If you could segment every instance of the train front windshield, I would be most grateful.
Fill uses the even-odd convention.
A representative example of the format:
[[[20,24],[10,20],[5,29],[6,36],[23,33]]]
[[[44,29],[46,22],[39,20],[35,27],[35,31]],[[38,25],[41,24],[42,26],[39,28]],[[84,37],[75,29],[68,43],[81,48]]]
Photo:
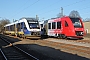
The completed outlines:
[[[82,28],[82,25],[79,18],[70,18],[75,28]]]
[[[32,29],[40,29],[39,24],[38,22],[28,22],[29,28]]]

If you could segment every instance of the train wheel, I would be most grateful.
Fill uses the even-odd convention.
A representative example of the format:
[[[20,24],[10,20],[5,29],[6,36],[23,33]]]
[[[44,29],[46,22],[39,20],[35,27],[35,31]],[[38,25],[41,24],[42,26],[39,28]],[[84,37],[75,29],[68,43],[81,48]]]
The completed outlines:
[[[23,34],[22,37],[24,40],[26,38]]]
[[[22,38],[22,35],[20,33],[19,37]]]
[[[67,37],[63,34],[62,33],[62,38],[65,39]]]
[[[62,38],[62,35],[60,34],[58,34],[58,38]]]

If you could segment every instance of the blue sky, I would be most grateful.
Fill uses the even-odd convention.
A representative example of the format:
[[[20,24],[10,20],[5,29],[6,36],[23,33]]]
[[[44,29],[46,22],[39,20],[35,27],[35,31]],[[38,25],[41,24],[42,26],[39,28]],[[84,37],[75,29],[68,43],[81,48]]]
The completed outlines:
[[[3,17],[1,18],[0,19],[4,18],[2,19],[6,18],[10,20],[12,23],[13,19],[19,20],[17,19],[20,19],[22,17],[35,17],[37,14],[40,20],[45,19],[49,19],[57,16],[58,13],[60,13],[60,8],[63,7],[64,15],[69,15],[72,10],[74,10],[78,11],[80,15],[83,19],[88,18],[90,18],[90,1],[88,0],[0,0],[0,17]]]

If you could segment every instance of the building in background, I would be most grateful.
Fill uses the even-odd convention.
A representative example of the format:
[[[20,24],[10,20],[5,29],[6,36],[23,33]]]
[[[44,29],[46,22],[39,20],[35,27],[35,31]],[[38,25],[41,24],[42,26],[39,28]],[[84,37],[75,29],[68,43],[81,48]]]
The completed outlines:
[[[84,27],[86,31],[86,33],[89,33],[90,35],[90,21],[84,21],[86,22],[82,22],[84,23]]]

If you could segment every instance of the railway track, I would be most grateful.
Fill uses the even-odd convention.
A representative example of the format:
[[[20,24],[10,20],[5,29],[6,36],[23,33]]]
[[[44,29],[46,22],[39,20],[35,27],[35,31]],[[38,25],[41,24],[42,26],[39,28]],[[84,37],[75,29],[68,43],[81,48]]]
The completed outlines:
[[[79,49],[83,48],[82,49],[84,48],[84,50],[90,49],[90,47],[80,46],[72,44],[68,44],[60,42],[61,40],[59,39],[57,39],[58,42],[54,42],[55,39],[54,38],[52,42],[52,38],[50,39],[49,39],[41,41],[40,40],[35,43],[45,44],[48,45],[46,44],[53,46],[58,46],[58,47],[62,46],[75,48]],[[69,42],[68,41],[72,43],[72,42],[76,42],[81,43],[77,41],[65,40],[65,42]],[[84,42],[83,44],[85,44]],[[50,42],[50,40],[51,40],[51,41]],[[60,41],[58,41],[58,40],[59,40]],[[62,41],[63,41],[64,40],[62,40]]]
[[[48,40],[63,40],[67,42],[73,42],[86,44],[90,43],[90,41],[88,40],[74,40],[62,39],[55,38],[51,37],[53,38],[42,39],[44,40],[37,40],[35,41],[34,39],[34,43],[37,44],[48,45],[53,47],[60,48],[60,47],[65,48],[70,50],[74,49],[72,50],[76,50],[81,52],[85,51],[83,52],[86,53],[84,52],[89,53],[90,51],[88,51],[90,48],[90,47],[80,46],[72,44],[67,44],[58,42],[50,41]],[[31,41],[30,40],[30,42],[31,42]],[[33,41],[32,40],[32,42],[33,42]]]
[[[86,44],[88,44],[89,41],[81,40],[67,40],[63,39],[51,38],[46,38],[48,39],[45,39],[41,40],[43,39],[39,40],[32,40],[28,39],[24,39],[24,42],[26,40],[27,41],[28,40],[29,44],[31,43],[32,44],[36,44],[44,46],[52,47],[56,49],[59,49],[66,52],[78,55],[84,57],[89,58],[90,60],[90,47],[80,46],[72,44],[69,44],[61,43],[60,40],[63,40],[67,42],[72,42],[70,43],[74,42]],[[49,41],[50,40],[59,40],[59,42]],[[23,39],[22,40],[23,42]]]
[[[0,49],[0,59],[3,60],[7,60],[7,59],[1,48]]]
[[[50,39],[53,40],[51,39],[56,40],[63,40],[73,42],[85,43],[90,43],[90,40],[80,39],[73,38],[69,39],[68,38],[64,39],[62,39],[54,37],[48,37],[50,38],[46,38],[42,40],[46,40]]]
[[[39,44],[40,45],[52,47],[56,49],[59,49],[66,52],[79,55],[85,57],[89,58],[90,60],[90,47],[80,46],[72,44],[67,44],[59,42],[56,42],[44,40],[43,41],[41,40],[37,41],[34,41],[35,44]]]
[[[43,36],[41,39],[38,40],[50,40],[48,39],[53,40],[51,39],[56,40],[63,40],[68,42],[68,41],[72,42],[83,43],[90,43],[90,40],[86,40],[82,39],[83,40],[75,39],[63,39],[52,37]],[[14,36],[9,36],[12,37],[14,38]],[[20,39],[22,38],[17,38]],[[7,34],[7,36],[8,36],[8,35]],[[15,38],[16,38],[16,37],[15,36]],[[32,40],[32,39],[31,38],[31,40]]]
[[[12,46],[14,45],[12,44],[5,39],[1,37],[0,38],[0,44],[1,48],[0,51],[1,51],[0,55],[1,55],[0,59],[4,60],[2,59],[9,60],[40,60],[35,57],[31,55],[23,50],[16,46]],[[7,43],[6,44],[6,42],[7,42]]]

